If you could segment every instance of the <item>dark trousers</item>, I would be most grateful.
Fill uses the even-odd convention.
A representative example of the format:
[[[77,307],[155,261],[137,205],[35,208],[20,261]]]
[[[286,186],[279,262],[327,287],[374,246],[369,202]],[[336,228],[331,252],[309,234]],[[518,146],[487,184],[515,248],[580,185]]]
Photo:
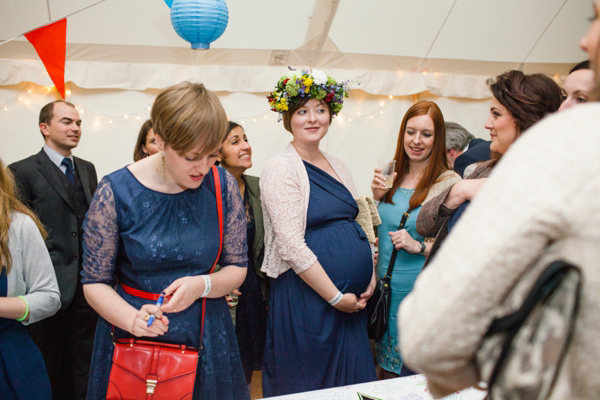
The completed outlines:
[[[29,333],[43,355],[50,380],[54,400],[65,400],[78,399],[85,400],[94,339],[95,330],[98,318],[98,314],[88,305],[84,297],[81,282],[78,283],[73,300],[69,307],[59,311],[53,316],[29,326]]]

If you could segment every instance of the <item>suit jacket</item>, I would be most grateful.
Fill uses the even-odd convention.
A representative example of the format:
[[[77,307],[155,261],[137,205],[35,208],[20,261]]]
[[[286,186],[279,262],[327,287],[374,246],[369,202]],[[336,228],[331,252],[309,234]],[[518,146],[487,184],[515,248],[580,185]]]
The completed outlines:
[[[13,163],[9,167],[15,177],[21,200],[34,211],[48,232],[46,243],[55,271],[61,295],[62,310],[70,305],[74,295],[78,279],[81,262],[80,247],[80,235],[76,210],[68,193],[63,176],[64,174],[51,160],[42,149],[40,152],[23,160]],[[75,169],[84,190],[84,195],[89,207],[97,183],[96,172],[93,163],[74,157]]]
[[[452,185],[435,197],[423,205],[417,218],[416,224],[417,232],[425,237],[435,237],[435,241],[431,249],[425,265],[428,264],[442,244],[448,234],[447,223],[449,217],[455,210],[447,207],[443,204],[452,188]],[[492,170],[493,166],[491,161],[479,164],[474,172],[465,179],[475,179],[488,177]]]
[[[478,162],[490,160],[490,145],[491,141],[486,141],[482,139],[476,138],[470,142],[468,150],[456,158],[454,165],[454,171],[458,173],[462,178],[466,168],[470,165]]]

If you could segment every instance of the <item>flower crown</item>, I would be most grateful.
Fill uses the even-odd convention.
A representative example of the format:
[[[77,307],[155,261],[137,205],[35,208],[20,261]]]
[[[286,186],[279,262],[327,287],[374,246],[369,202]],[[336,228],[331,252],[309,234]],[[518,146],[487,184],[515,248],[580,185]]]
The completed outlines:
[[[267,97],[272,110],[281,114],[289,109],[289,103],[295,103],[301,98],[307,97],[311,99],[322,100],[330,104],[331,110],[333,115],[337,115],[343,108],[343,98],[348,96],[348,81],[339,83],[333,78],[318,70],[313,70],[312,76],[307,69],[299,72],[290,68],[291,72],[281,77],[274,90]]]

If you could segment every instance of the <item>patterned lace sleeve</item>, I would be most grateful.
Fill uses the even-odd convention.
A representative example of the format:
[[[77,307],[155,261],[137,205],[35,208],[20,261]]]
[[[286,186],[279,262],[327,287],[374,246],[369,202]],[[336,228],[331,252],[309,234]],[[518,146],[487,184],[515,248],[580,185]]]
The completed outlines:
[[[83,265],[82,284],[97,283],[104,283],[109,284],[115,279],[115,264],[118,248],[119,237],[115,199],[110,183],[106,177],[100,182],[92,200],[84,222]]]
[[[219,173],[226,173],[226,206],[227,212],[224,216],[224,229],[223,250],[218,264],[222,266],[233,265],[243,267],[248,265],[248,257],[246,222],[246,216],[243,199],[242,200],[236,180],[230,173],[223,169],[220,169]]]
[[[317,261],[317,257],[307,245],[305,239],[307,204],[306,192],[301,188],[298,175],[288,159],[282,158],[275,158],[267,164],[263,170],[260,181],[261,197],[266,236],[265,259],[281,260],[298,274],[308,269]],[[281,265],[271,265],[267,264],[267,269],[270,267],[279,271],[274,275],[269,275],[276,277],[281,271]],[[305,182],[308,186],[308,177]],[[277,255],[272,255],[275,251]]]

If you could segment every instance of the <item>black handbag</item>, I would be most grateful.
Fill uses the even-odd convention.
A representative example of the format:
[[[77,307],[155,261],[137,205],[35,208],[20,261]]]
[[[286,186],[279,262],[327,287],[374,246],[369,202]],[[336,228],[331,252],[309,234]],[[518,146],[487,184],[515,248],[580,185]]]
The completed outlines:
[[[522,291],[513,289],[513,293],[507,297],[502,307],[501,316],[493,321],[485,335],[476,355],[476,364],[480,378],[487,383],[489,399],[499,400],[536,399],[547,399],[551,393],[572,337],[578,310],[582,276],[579,268],[562,261],[555,261],[544,269],[521,303],[520,299]]]
[[[388,269],[384,277],[378,280],[372,296],[368,300],[366,308],[367,312],[367,326],[369,338],[378,341],[383,337],[388,328],[391,297],[391,288],[390,284],[393,268],[396,260],[397,252],[394,246],[390,259]],[[410,208],[402,216],[398,229],[403,230],[410,213]]]

